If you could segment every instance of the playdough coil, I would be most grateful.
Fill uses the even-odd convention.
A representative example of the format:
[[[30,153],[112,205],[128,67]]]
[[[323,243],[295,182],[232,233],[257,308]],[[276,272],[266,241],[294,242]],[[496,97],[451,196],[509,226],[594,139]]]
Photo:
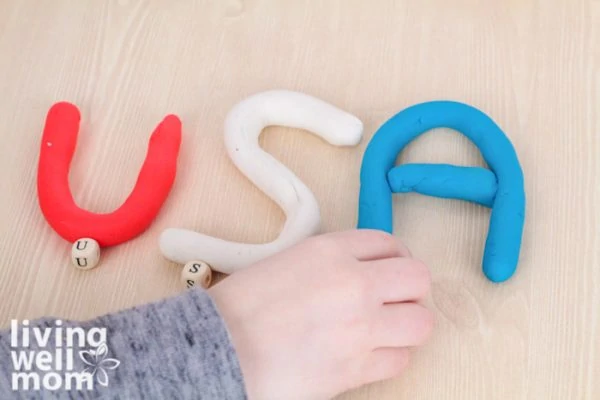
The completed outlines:
[[[227,241],[184,229],[166,229],[160,237],[160,248],[166,258],[183,264],[195,260],[204,260],[214,269],[225,273],[230,273],[280,251],[316,233],[320,225],[320,213],[316,198],[307,186],[292,172],[273,157],[260,148],[258,138],[264,128],[274,125],[286,126],[311,131],[335,146],[356,146],[362,138],[363,125],[359,119],[323,101],[301,93],[286,91],[269,91],[254,95],[237,104],[228,114],[225,124],[225,144],[230,158],[242,173],[282,208],[286,216],[286,222],[278,237],[273,242],[262,244],[247,244]]]
[[[518,263],[525,215],[524,177],[514,148],[502,131],[488,116],[473,107],[460,103],[448,101],[434,101],[413,106],[402,111],[386,122],[375,134],[365,152],[361,169],[358,228],[380,229],[391,233],[393,229],[392,206],[392,192],[405,192],[414,191],[432,196],[469,200],[492,208],[489,230],[483,257],[483,272],[491,281],[502,282],[511,277],[515,271]],[[440,165],[409,164],[393,168],[397,157],[409,142],[425,132],[439,127],[447,127],[463,133],[479,148],[491,171],[487,171],[481,168]]]
[[[81,238],[92,238],[102,247],[116,245],[131,239],[142,233],[151,223],[159,211],[171,188],[175,178],[177,158],[181,141],[181,122],[175,115],[169,115],[160,123],[150,138],[147,155],[140,171],[134,188],[124,203],[114,212],[103,214],[92,213],[77,206],[69,188],[69,173],[70,165],[75,149],[79,130],[80,114],[76,106],[65,101],[52,106],[48,113],[41,143],[37,183],[40,208],[47,221],[58,234],[70,242],[74,242]]]

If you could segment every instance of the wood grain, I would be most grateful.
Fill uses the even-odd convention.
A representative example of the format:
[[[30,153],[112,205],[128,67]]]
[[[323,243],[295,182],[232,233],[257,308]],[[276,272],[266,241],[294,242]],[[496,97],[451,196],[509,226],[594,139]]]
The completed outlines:
[[[298,90],[318,96],[359,116],[365,122],[367,138],[358,149],[337,149],[302,131],[270,127],[261,138],[263,147],[291,168],[313,189],[322,206],[324,232],[355,226],[361,155],[371,135],[387,118],[408,105],[434,99],[452,99],[467,102],[487,112],[503,127],[518,151],[526,175],[527,217],[520,268],[512,281],[492,286],[481,275],[480,264],[490,211],[472,205],[411,195],[395,197],[395,232],[433,269],[434,289],[430,303],[437,315],[437,329],[431,344],[415,353],[411,367],[401,378],[348,393],[343,399],[595,399],[600,389],[600,161],[600,0],[466,0],[294,1],[260,0],[154,1],[4,0],[0,2],[0,286],[0,326],[7,326],[11,318],[33,318],[46,315],[83,319],[181,292],[179,267],[162,259],[157,246],[158,234],[166,227],[186,227],[230,239],[261,242],[275,237],[283,222],[283,213],[239,173],[226,156],[222,135],[223,120],[230,107],[249,94],[275,88]],[[103,251],[101,267],[83,274],[69,266],[70,245],[58,237],[45,222],[37,205],[35,181],[40,135],[46,113],[52,102],[65,99],[79,104],[84,119],[70,179],[76,202],[93,211],[110,211],[120,204],[133,186],[153,128],[168,112],[180,115],[184,124],[184,141],[175,188],[153,226],[135,241]],[[476,148],[456,132],[440,130],[417,140],[399,159],[484,165]]]

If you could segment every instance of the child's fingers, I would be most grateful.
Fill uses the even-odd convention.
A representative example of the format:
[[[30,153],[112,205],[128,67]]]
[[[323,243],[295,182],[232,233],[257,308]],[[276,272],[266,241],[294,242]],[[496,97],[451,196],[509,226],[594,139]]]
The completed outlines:
[[[377,230],[372,230],[363,229],[359,230],[353,230],[335,233],[331,234],[333,238],[340,241],[341,244],[352,256],[361,261],[366,261],[394,257],[410,257],[411,254],[407,247],[398,239],[388,233]]]
[[[383,303],[403,302],[422,299],[429,293],[431,284],[431,278],[429,270],[425,264],[420,261],[410,258],[387,258],[366,263],[364,271],[371,283],[372,290],[376,301]]]
[[[374,317],[372,336],[373,337],[372,344],[373,348],[386,347],[410,347],[422,345],[430,336],[433,326],[433,314],[426,308],[421,305],[414,303],[398,303],[381,306]]]
[[[410,359],[410,350],[407,348],[378,348],[368,354],[364,364],[364,368],[358,380],[361,385],[388,379],[398,376],[405,370],[409,363]]]

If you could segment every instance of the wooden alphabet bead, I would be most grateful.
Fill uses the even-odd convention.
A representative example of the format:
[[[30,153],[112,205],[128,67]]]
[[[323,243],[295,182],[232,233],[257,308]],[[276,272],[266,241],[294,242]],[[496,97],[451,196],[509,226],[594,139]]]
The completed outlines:
[[[207,263],[200,261],[191,261],[186,264],[183,268],[181,278],[182,281],[186,286],[189,289],[197,285],[199,285],[205,289],[209,287],[212,279],[212,272],[210,267]]]
[[[77,269],[84,270],[88,270],[97,266],[100,256],[100,247],[97,241],[90,238],[82,238],[73,243],[71,254],[71,259],[73,264]]]

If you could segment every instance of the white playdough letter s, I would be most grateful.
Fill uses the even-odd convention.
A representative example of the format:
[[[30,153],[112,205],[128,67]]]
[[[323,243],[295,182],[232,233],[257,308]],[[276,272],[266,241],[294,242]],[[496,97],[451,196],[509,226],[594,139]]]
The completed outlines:
[[[323,101],[301,93],[288,91],[267,91],[252,96],[237,104],[228,114],[225,124],[225,143],[229,156],[241,172],[282,208],[286,216],[286,221],[278,238],[267,244],[249,244],[227,241],[184,229],[167,229],[160,236],[160,250],[167,259],[184,264],[195,259],[205,261],[215,270],[226,273],[231,273],[289,247],[318,232],[320,225],[320,212],[316,198],[307,186],[291,171],[273,157],[260,148],[258,138],[265,127],[276,125],[309,130],[335,146],[356,146],[362,138],[363,124],[358,118]]]

